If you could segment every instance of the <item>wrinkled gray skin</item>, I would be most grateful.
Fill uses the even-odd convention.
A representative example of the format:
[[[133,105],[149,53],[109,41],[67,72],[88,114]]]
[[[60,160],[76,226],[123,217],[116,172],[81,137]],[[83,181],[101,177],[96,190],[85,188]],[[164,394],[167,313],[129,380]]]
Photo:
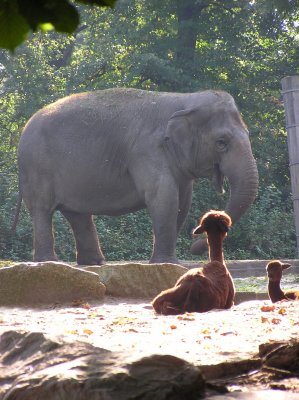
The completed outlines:
[[[211,180],[218,191],[222,191],[223,177],[228,177],[231,193],[226,209],[235,222],[244,213],[254,200],[257,192],[258,180],[257,168],[252,153],[247,130],[242,120],[232,97],[227,92],[206,91],[188,94],[150,92],[132,89],[111,89],[68,96],[38,111],[28,122],[21,137],[18,156],[20,192],[32,218],[34,230],[34,261],[56,260],[52,227],[52,217],[55,210],[60,210],[72,227],[76,242],[78,264],[103,264],[104,260],[93,221],[93,214],[116,216],[147,208],[152,220],[154,236],[153,251],[150,262],[177,262],[175,252],[177,236],[190,208],[193,180],[199,177],[205,177]],[[191,247],[194,253],[202,251],[202,243],[198,241]]]

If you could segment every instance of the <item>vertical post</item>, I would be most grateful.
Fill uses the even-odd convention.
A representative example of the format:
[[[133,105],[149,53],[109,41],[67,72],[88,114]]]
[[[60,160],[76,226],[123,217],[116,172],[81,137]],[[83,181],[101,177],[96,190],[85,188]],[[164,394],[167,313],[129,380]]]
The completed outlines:
[[[282,92],[286,118],[286,125],[288,136],[288,146],[290,169],[292,192],[294,212],[297,243],[297,252],[299,252],[299,75],[295,76],[284,77],[281,82],[282,86]]]

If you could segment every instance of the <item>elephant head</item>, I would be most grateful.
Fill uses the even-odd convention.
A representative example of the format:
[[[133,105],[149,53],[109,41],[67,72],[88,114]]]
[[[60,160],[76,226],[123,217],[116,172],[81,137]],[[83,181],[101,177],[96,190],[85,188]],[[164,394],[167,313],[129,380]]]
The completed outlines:
[[[167,147],[175,158],[177,166],[183,173],[195,178],[204,177],[210,179],[218,192],[223,192],[223,182],[225,176],[228,180],[230,187],[230,196],[225,209],[235,223],[246,211],[253,202],[256,196],[258,188],[258,176],[257,167],[252,152],[247,128],[243,121],[232,97],[227,92],[219,92],[208,91],[202,92],[198,104],[174,113],[168,122],[166,133]],[[207,247],[206,240],[197,240],[191,247],[192,254],[201,254]]]

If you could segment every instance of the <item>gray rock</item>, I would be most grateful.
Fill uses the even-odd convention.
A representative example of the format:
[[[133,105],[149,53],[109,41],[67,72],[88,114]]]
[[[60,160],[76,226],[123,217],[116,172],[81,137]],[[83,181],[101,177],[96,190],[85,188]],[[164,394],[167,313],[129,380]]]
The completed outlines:
[[[42,333],[31,333],[23,334],[10,331],[3,334],[0,338],[0,365],[1,369],[0,392],[0,398],[7,400],[124,400],[140,399],[145,400],[188,400],[196,400],[203,395],[205,388],[205,382],[198,368],[181,359],[172,356],[156,355],[135,360],[131,359],[129,355],[118,353],[112,353],[106,350],[94,347],[90,344],[81,342],[67,343],[57,340],[53,341],[45,338]]]
[[[104,283],[106,287],[108,296],[109,295],[120,297],[143,298],[153,298],[163,290],[173,287],[178,278],[188,271],[188,269],[179,265],[173,264],[153,264],[131,263],[125,263],[123,264],[107,264],[100,267],[94,266],[86,267],[86,270],[95,272],[100,276],[100,281]]]
[[[98,275],[87,271],[72,267],[67,264],[56,262],[49,262],[33,263],[29,262],[16,264],[10,267],[5,267],[0,269],[0,306],[37,306],[43,304],[52,304],[56,302],[62,303],[69,302],[80,299],[89,299],[100,300],[104,297],[105,291],[105,287],[100,281]]]

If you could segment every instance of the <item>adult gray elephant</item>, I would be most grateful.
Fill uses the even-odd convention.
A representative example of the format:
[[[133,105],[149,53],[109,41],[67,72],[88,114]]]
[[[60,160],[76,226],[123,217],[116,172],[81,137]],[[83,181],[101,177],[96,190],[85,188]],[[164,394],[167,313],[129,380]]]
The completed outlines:
[[[147,208],[152,219],[154,240],[151,262],[177,262],[175,252],[177,236],[186,218],[191,203],[192,185],[195,178],[204,177],[211,179],[217,190],[221,192],[224,175],[229,179],[231,193],[226,209],[235,222],[242,215],[255,199],[258,185],[258,175],[255,161],[252,154],[247,128],[243,122],[233,99],[228,93],[210,90],[188,94],[153,92],[131,89],[110,89],[73,95],[62,99],[40,110],[28,121],[20,140],[18,156],[20,193],[31,215],[34,231],[34,261],[56,260],[52,227],[52,217],[55,210],[60,210],[72,227],[76,242],[78,264],[103,264],[104,260],[93,219],[92,214],[116,216]],[[193,251],[197,251],[200,246],[193,245]]]

